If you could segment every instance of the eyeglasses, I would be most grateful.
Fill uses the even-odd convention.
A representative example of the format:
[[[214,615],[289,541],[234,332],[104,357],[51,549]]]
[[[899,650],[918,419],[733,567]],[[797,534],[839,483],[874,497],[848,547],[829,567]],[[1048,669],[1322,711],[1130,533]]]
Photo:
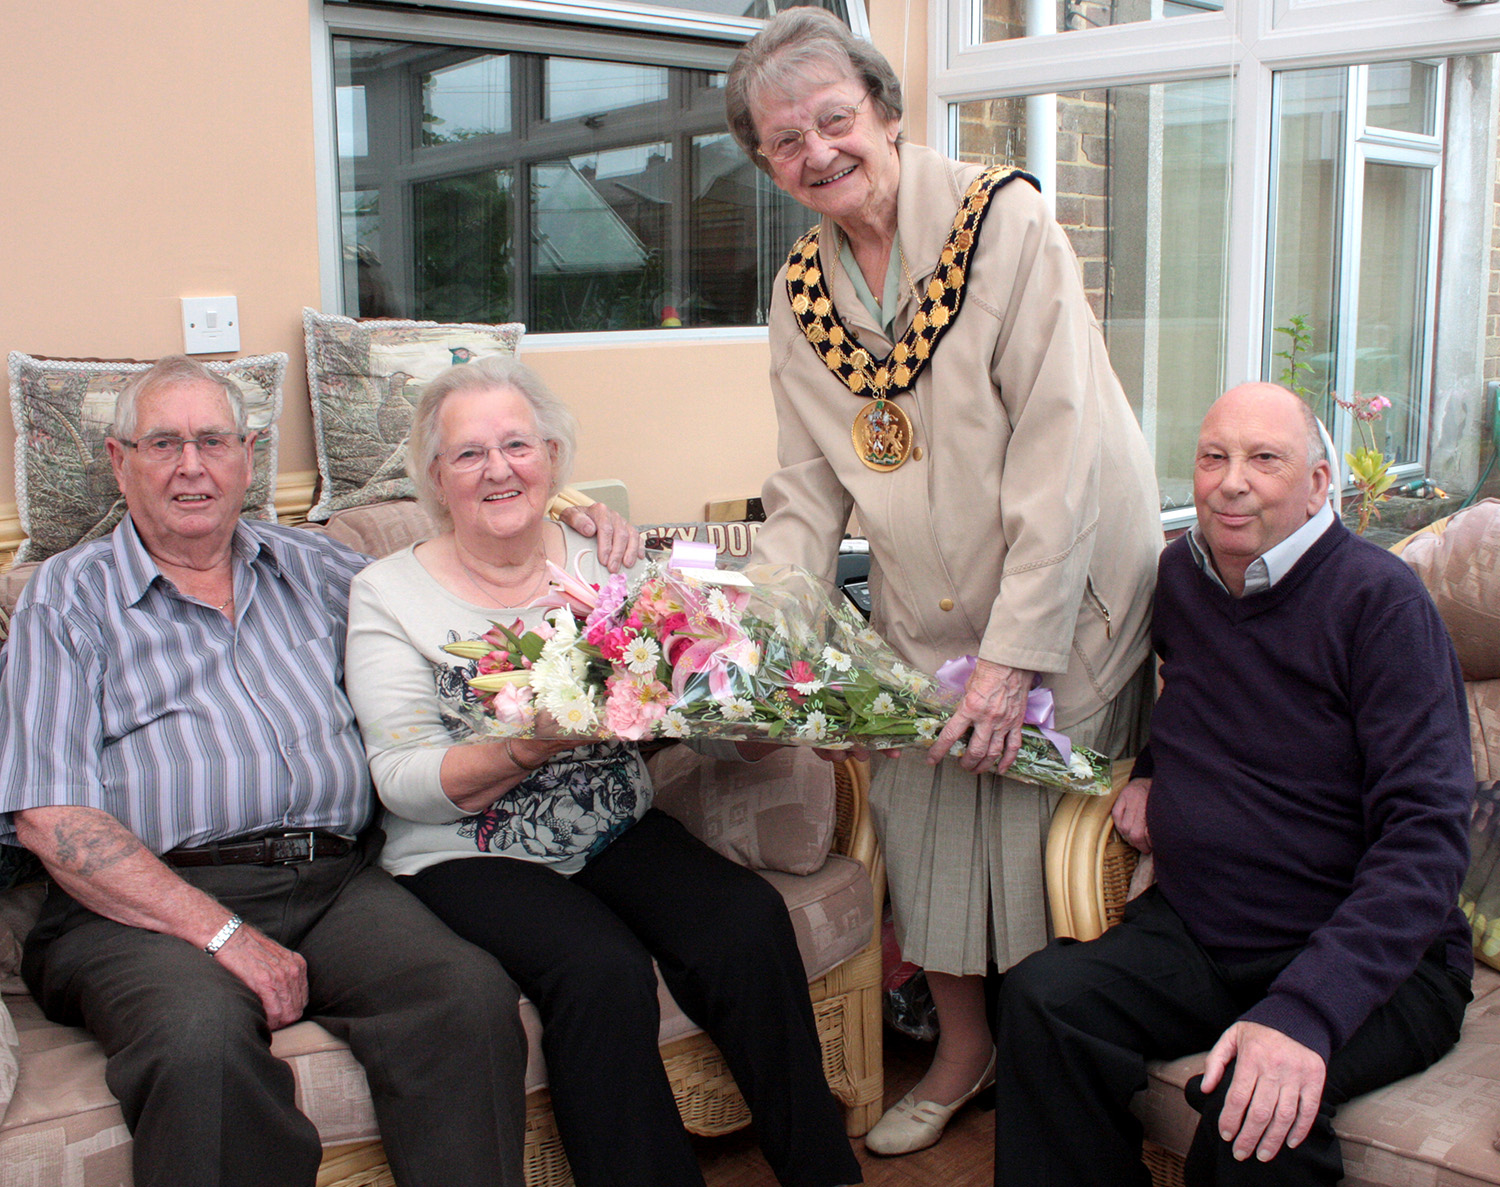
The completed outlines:
[[[804,129],[786,129],[778,132],[758,145],[757,149],[764,158],[782,163],[789,162],[798,156],[804,147],[806,134],[816,132],[823,141],[835,140],[847,135],[852,130],[860,110],[870,97],[868,93],[858,104],[833,107],[822,113],[811,127]]]
[[[137,450],[139,456],[153,464],[165,464],[174,463],[181,458],[187,445],[193,445],[200,459],[215,462],[227,459],[248,440],[245,435],[225,433],[206,433],[192,438],[168,434],[153,434],[137,440],[118,439],[121,444]]]
[[[542,449],[545,443],[542,438],[531,435],[516,435],[496,445],[487,446],[476,443],[467,443],[439,453],[438,458],[452,469],[461,472],[477,470],[487,463],[490,453],[498,449],[509,463],[524,463],[533,459]]]

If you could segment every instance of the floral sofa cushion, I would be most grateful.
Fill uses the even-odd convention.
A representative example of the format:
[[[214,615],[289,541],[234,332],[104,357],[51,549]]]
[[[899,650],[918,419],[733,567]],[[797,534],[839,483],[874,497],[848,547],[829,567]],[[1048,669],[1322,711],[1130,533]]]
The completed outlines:
[[[357,320],[304,309],[304,327],[308,377],[320,485],[319,498],[307,516],[318,523],[339,511],[392,499],[411,498],[414,492],[405,471],[405,445],[421,387],[448,366],[491,355],[514,355],[525,327],[519,323],[488,325],[391,320]]]
[[[17,508],[26,539],[17,550],[16,561],[40,561],[71,546],[109,534],[125,512],[104,446],[119,393],[135,375],[151,367],[150,362],[48,359],[13,351],[9,356],[12,412],[18,441],[15,468]],[[278,431],[287,354],[277,353],[225,361],[208,361],[203,365],[233,382],[244,400],[251,429],[257,432],[254,478],[244,500],[244,514],[273,521]]]

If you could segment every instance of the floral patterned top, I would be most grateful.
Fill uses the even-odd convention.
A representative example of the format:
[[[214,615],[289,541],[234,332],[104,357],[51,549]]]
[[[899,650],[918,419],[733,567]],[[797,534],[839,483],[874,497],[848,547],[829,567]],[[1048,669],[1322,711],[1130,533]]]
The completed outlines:
[[[465,816],[442,791],[438,773],[446,749],[473,737],[480,702],[466,680],[477,672],[477,661],[463,660],[441,650],[445,643],[480,638],[496,619],[509,625],[519,618],[528,630],[541,623],[542,610],[474,606],[439,585],[409,548],[369,565],[351,588],[346,669],[349,695],[360,721],[376,789],[386,810],[382,822],[388,837],[381,863],[394,874],[411,874],[438,862],[460,857],[503,856],[547,863],[562,874],[574,873],[643,815],[653,799],[649,777],[635,746],[614,742],[589,744],[557,755],[485,810]],[[608,574],[598,565],[593,542],[564,528],[569,561],[589,582],[602,581]]]

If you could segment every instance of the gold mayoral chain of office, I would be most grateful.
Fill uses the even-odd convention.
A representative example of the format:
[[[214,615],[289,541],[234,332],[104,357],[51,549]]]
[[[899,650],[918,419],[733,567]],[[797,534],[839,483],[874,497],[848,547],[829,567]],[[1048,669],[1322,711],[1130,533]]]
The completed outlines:
[[[980,174],[967,190],[933,274],[908,329],[886,358],[877,363],[840,318],[833,304],[819,256],[819,226],[812,227],[793,247],[788,257],[787,286],[791,307],[807,340],[831,372],[857,397],[867,401],[856,414],[851,431],[855,453],[872,470],[888,472],[899,468],[909,457],[913,443],[910,419],[891,397],[912,387],[961,307],[970,259],[992,194],[1019,176],[1036,185],[1030,176],[1017,169],[993,167]]]

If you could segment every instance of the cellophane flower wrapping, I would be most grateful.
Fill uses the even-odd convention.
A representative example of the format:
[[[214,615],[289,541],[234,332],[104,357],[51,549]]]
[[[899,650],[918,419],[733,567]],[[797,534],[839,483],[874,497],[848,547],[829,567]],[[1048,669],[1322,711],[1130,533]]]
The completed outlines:
[[[851,605],[824,581],[799,567],[734,564],[713,569],[672,567],[662,554],[629,579],[616,575],[597,588],[555,569],[549,631],[527,632],[498,623],[480,642],[449,645],[455,654],[479,660],[480,675],[469,683],[482,694],[485,716],[476,728],[491,737],[646,740],[654,738],[752,740],[833,748],[895,749],[930,745],[952,712],[957,699],[930,676],[904,663]],[[1076,746],[1071,764],[1030,726],[1013,777],[1092,794],[1108,789],[1108,761]]]

